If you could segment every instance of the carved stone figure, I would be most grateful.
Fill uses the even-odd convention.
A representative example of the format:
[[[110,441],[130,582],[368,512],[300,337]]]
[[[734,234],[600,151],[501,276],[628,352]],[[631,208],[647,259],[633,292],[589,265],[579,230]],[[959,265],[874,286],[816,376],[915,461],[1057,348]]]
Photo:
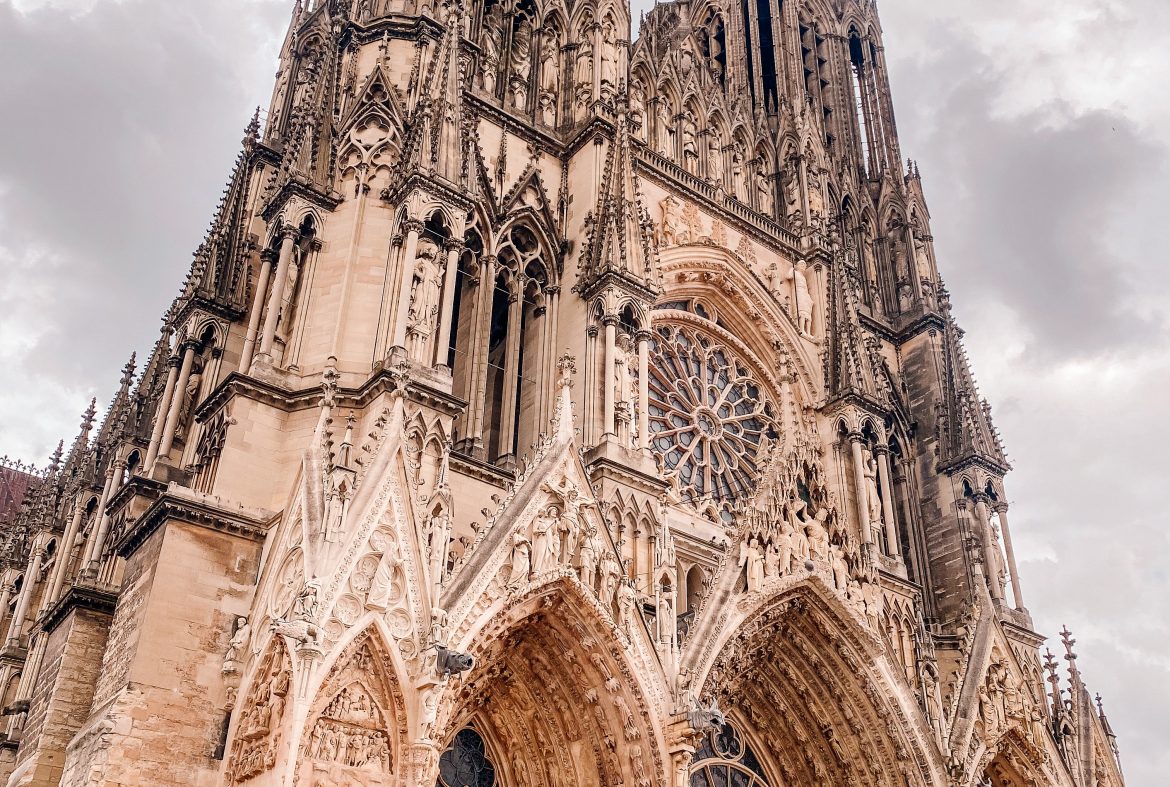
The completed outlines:
[[[596,527],[590,527],[581,545],[579,560],[580,564],[580,576],[582,583],[592,590],[596,590],[597,559],[601,546]]]
[[[867,505],[867,514],[870,525],[875,528],[883,523],[882,501],[879,493],[878,480],[878,471],[877,462],[867,446],[863,451],[863,472],[865,484],[865,493]]]
[[[366,607],[373,610],[385,611],[389,605],[389,600],[392,593],[397,572],[402,563],[399,544],[396,539],[388,539],[384,553],[379,560],[378,566],[371,580],[370,589],[366,602]]]
[[[662,248],[679,245],[689,241],[689,234],[685,227],[682,208],[681,204],[672,196],[668,196],[660,205],[662,216],[658,229],[658,246]]]
[[[829,534],[825,524],[830,513],[828,507],[822,507],[814,518],[805,520],[805,527],[810,549],[810,556],[815,559],[827,560],[829,556]]]
[[[527,537],[521,532],[516,532],[513,537],[512,560],[508,585],[519,585],[527,583],[531,570],[531,544]]]
[[[744,544],[741,555],[740,564],[746,571],[748,592],[757,592],[762,589],[765,578],[764,555],[757,538],[752,537]]]
[[[602,558],[600,566],[601,576],[601,586],[599,598],[604,606],[611,608],[614,602],[619,580],[621,573],[621,566],[613,556],[607,551]]]
[[[792,302],[796,312],[798,330],[806,336],[811,336],[813,329],[813,301],[808,282],[806,271],[807,267],[803,260],[798,260],[785,279],[793,284],[793,298]]]
[[[692,112],[688,110],[684,114],[682,122],[682,154],[684,167],[693,174],[697,174],[699,154],[698,150],[697,129],[695,118]]]
[[[620,582],[616,591],[618,615],[617,621],[626,631],[629,636],[633,636],[633,628],[636,611],[636,597],[634,589],[630,582]]]
[[[722,140],[717,128],[712,133],[708,141],[707,150],[707,179],[718,185],[722,185],[724,177],[724,154]]]
[[[480,41],[481,55],[481,62],[480,71],[482,88],[489,94],[495,93],[501,53],[503,45],[503,16],[502,6],[496,4],[485,15]]]
[[[558,523],[560,519],[560,512],[556,507],[550,506],[534,521],[532,531],[532,548],[533,574],[539,575],[553,568],[559,562],[560,546],[560,541],[558,537]]]
[[[541,49],[540,84],[541,91],[554,96],[560,92],[560,42],[554,33],[549,33],[543,39]]]
[[[251,627],[247,617],[236,617],[236,629],[231,638],[225,656],[221,672],[228,673],[234,673],[238,671],[238,660],[245,650],[251,638]]]
[[[674,146],[674,132],[670,108],[666,100],[661,97],[656,100],[656,130],[657,134],[656,145],[658,152],[668,157],[675,155]]]
[[[618,69],[619,55],[616,40],[616,33],[612,20],[607,17],[603,27],[601,46],[601,57],[602,69],[601,73],[602,83],[612,89],[618,85],[619,80]]]

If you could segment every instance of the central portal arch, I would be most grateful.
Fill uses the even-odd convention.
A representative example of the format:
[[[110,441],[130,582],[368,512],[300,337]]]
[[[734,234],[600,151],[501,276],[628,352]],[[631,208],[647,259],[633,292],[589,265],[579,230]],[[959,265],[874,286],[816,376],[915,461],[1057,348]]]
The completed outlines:
[[[597,601],[567,576],[524,593],[511,601],[470,638],[469,653],[475,657],[475,666],[453,702],[444,724],[444,756],[452,774],[457,760],[468,765],[462,769],[482,777],[480,787],[594,787],[617,784],[633,787],[666,787],[659,742],[636,672],[629,664],[625,646],[597,608]],[[474,752],[482,740],[482,762]]]

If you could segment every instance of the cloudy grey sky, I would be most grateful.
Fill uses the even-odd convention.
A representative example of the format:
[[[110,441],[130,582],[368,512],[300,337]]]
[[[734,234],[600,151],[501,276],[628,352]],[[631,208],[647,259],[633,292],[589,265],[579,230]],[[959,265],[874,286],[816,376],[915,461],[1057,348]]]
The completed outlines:
[[[1170,269],[1161,236],[1168,217],[1159,188],[1170,173],[1170,5],[1161,0],[882,0],[881,6],[903,150],[921,163],[940,259],[979,376],[1017,468],[1008,481],[1026,599],[1041,631],[1053,634],[1066,622],[1079,638],[1080,664],[1091,687],[1105,696],[1132,786],[1164,785],[1170,768],[1170,544],[1166,524],[1170,429],[1162,411],[1170,386]],[[43,462],[60,437],[70,438],[91,395],[107,402],[130,350],[147,351],[207,223],[253,106],[268,100],[274,57],[293,0],[0,0],[0,370],[0,452]]]

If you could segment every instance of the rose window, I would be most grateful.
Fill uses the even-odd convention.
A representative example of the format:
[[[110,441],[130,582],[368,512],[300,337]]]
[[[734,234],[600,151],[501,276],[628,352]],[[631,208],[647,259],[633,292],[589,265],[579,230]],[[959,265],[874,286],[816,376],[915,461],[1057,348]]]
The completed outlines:
[[[774,411],[747,365],[723,344],[687,326],[659,325],[653,341],[649,378],[649,426],[652,448],[661,459],[664,473],[694,500],[709,497],[719,500],[731,500],[751,494],[759,468],[761,443],[766,435],[774,436]]]

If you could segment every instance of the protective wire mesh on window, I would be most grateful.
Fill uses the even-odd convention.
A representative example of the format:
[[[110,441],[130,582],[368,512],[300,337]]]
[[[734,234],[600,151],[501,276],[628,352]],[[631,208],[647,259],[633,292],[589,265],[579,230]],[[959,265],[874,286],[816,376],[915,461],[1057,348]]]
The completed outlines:
[[[493,787],[497,784],[493,764],[487,759],[484,740],[473,728],[466,728],[457,734],[450,749],[443,754],[439,763],[439,775],[437,787]]]
[[[695,754],[691,770],[691,787],[769,787],[759,760],[737,730],[730,724],[724,724],[721,728],[711,731]]]

